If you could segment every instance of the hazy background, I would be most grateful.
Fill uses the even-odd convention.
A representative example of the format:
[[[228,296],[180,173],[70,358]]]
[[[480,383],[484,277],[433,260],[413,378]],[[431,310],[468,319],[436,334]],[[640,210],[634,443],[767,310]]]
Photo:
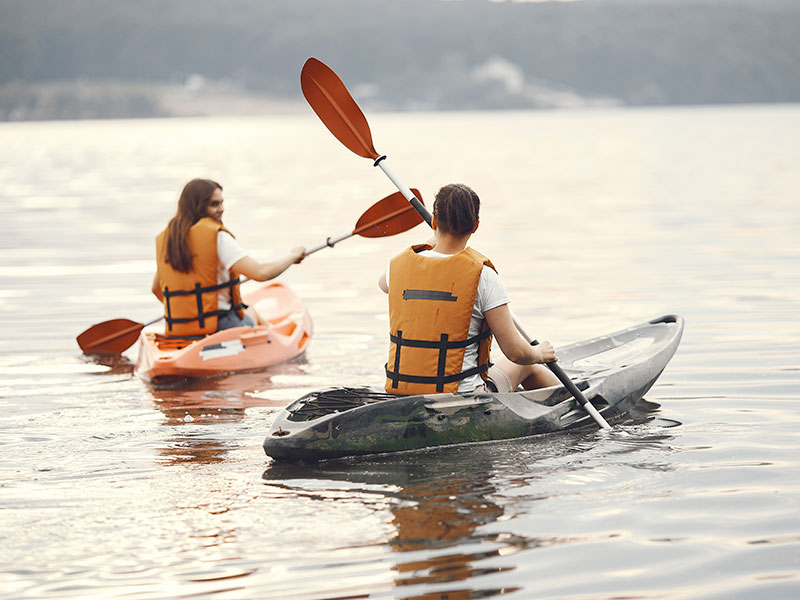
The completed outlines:
[[[795,600],[800,597],[800,318],[800,90],[800,0],[592,0],[551,3],[413,0],[0,0],[0,274],[0,600],[75,598],[82,600],[412,598]],[[387,300],[374,283],[394,252],[430,236],[422,225],[397,237],[350,240],[312,256],[280,277],[306,302],[314,322],[314,340],[302,359],[266,370],[156,390],[132,375],[137,345],[118,360],[83,356],[74,337],[107,318],[152,319],[162,310],[151,292],[155,236],[173,215],[179,190],[190,177],[211,177],[225,185],[226,223],[257,260],[272,260],[297,244],[312,245],[349,230],[366,207],[396,190],[381,172],[340,145],[303,101],[299,83],[300,66],[311,55],[331,64],[354,94],[392,168],[430,204],[439,185],[464,180],[480,193],[482,223],[473,242],[497,264],[515,311],[529,331],[558,346],[672,312],[686,318],[680,350],[646,398],[662,406],[649,421],[587,431],[300,468],[284,468],[266,458],[260,445],[282,406],[308,392],[335,385],[380,385],[387,348]],[[68,120],[195,114],[198,118]]]
[[[115,0],[0,0],[0,120],[99,118],[270,113],[300,107],[299,71],[306,58],[314,55],[335,68],[361,104],[371,110],[437,110],[796,102],[800,100],[800,5],[796,0],[582,0],[571,2],[491,2],[487,0]]]

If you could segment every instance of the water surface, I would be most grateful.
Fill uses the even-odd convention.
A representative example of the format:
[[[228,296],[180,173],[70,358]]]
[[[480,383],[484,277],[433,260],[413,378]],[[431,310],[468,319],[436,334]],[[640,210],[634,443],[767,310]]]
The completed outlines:
[[[279,408],[307,391],[331,385],[379,385],[387,347],[385,301],[375,283],[391,253],[429,236],[421,227],[394,239],[354,238],[315,254],[282,278],[306,301],[315,323],[315,337],[304,358],[266,371],[155,390],[132,376],[136,345],[115,361],[82,357],[74,338],[92,324],[119,316],[145,322],[160,315],[150,291],[155,236],[174,213],[179,188],[191,177],[212,177],[225,186],[227,225],[256,258],[266,259],[299,244],[311,246],[351,230],[366,207],[395,190],[379,170],[339,145],[311,113],[261,118],[0,124],[0,208],[3,212],[0,270],[0,598],[482,598],[504,594],[517,598],[796,598],[800,592],[800,481],[798,387],[800,383],[800,207],[800,106],[589,111],[369,115],[376,146],[407,185],[419,188],[429,205],[438,186],[456,180],[472,185],[482,198],[482,221],[472,244],[493,259],[509,291],[514,310],[532,333],[559,346],[672,312],[688,322],[679,351],[647,398],[636,418],[608,433],[589,431],[308,466],[273,464],[260,445]]]

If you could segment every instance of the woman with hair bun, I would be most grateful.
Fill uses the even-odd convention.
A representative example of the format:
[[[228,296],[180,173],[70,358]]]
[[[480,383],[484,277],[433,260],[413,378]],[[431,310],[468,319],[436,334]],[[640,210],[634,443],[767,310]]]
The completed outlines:
[[[392,258],[386,271],[379,280],[379,287],[389,295],[390,347],[386,369],[386,391],[393,394],[464,393],[486,390],[500,392],[513,392],[520,385],[527,389],[556,385],[559,381],[543,364],[557,360],[552,344],[546,341],[536,346],[529,345],[516,329],[508,306],[509,300],[502,283],[490,260],[467,245],[471,236],[479,226],[480,199],[474,191],[464,184],[449,184],[439,190],[434,200],[432,225],[435,235],[429,243],[410,247]],[[490,364],[489,353],[493,336],[504,354]]]
[[[256,281],[265,281],[277,277],[293,264],[301,262],[305,251],[303,247],[293,248],[284,258],[262,263],[252,259],[222,224],[223,206],[222,185],[209,179],[193,179],[185,185],[179,198],[177,212],[168,225],[156,238],[157,269],[152,286],[153,293],[165,306],[166,334],[180,336],[203,335],[238,326],[254,326],[256,321],[249,315],[245,314],[239,291],[239,277],[243,276]]]

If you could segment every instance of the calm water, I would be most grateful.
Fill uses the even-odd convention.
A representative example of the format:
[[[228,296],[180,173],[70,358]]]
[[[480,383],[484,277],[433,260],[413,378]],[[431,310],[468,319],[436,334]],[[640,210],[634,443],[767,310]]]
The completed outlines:
[[[483,198],[482,224],[473,245],[493,258],[509,290],[514,310],[534,335],[560,345],[674,312],[688,320],[682,346],[647,400],[662,405],[607,434],[592,431],[308,467],[273,465],[260,445],[279,408],[306,391],[335,384],[380,384],[386,344],[385,298],[375,284],[389,254],[428,235],[422,227],[392,239],[351,239],[311,257],[283,277],[307,303],[315,322],[315,338],[303,359],[262,373],[208,380],[175,389],[152,389],[131,375],[136,345],[120,361],[97,362],[81,355],[74,337],[94,323],[121,316],[144,322],[160,315],[150,291],[155,235],[172,215],[180,186],[194,176],[212,177],[225,185],[226,223],[253,255],[262,259],[350,231],[368,205],[395,191],[382,173],[338,144],[309,110],[275,118],[0,124],[0,245],[0,598],[481,598],[504,594],[514,598],[796,598],[800,593],[800,127],[800,106],[568,112],[369,115],[376,146],[398,175],[429,202],[440,185],[453,181],[469,182]]]

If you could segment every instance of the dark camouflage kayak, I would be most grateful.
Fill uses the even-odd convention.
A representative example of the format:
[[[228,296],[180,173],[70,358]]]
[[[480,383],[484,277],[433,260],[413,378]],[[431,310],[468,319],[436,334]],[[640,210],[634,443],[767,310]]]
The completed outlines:
[[[537,390],[508,393],[441,394],[405,396],[391,395],[372,388],[331,388],[310,393],[291,403],[277,417],[263,444],[266,454],[277,460],[314,461],[340,457],[412,450],[434,446],[508,439],[595,425],[593,420],[561,385]],[[620,419],[650,389],[675,353],[683,331],[684,319],[675,315],[668,315],[613,333],[557,348],[560,365],[586,397],[607,420]]]

